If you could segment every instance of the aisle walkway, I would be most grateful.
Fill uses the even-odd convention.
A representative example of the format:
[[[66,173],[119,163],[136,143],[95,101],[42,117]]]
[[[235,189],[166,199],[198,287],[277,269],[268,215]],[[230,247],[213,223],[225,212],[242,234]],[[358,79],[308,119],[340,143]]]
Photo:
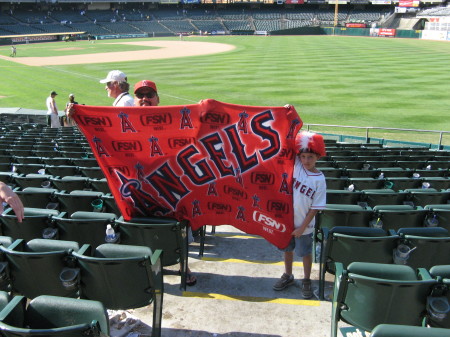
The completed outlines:
[[[326,337],[330,335],[331,301],[320,301],[316,298],[309,300],[303,300],[300,295],[299,281],[302,277],[301,262],[296,262],[294,269],[296,284],[280,292],[274,291],[272,286],[285,270],[281,261],[282,254],[262,238],[243,233],[231,226],[219,226],[214,236],[210,234],[211,227],[208,228],[204,258],[200,259],[198,255],[199,243],[193,243],[190,248],[190,267],[195,273],[198,279],[197,284],[183,292],[179,288],[179,277],[174,275],[166,275],[162,325],[163,329],[162,336],[166,337],[183,336],[223,336],[246,337],[254,336],[277,337],[293,337],[303,336]],[[148,307],[133,311],[133,314],[151,326],[151,312]],[[317,295],[319,267],[316,263],[313,267],[313,284]],[[138,331],[146,336],[151,330],[141,327]],[[329,292],[331,283],[327,283]],[[177,271],[175,265],[172,271]]]

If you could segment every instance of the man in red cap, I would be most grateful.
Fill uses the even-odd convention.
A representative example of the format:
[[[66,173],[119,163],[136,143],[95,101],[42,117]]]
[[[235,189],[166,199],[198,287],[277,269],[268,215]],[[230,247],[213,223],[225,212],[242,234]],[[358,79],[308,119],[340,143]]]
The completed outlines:
[[[134,96],[135,94],[134,103],[135,106],[158,106],[159,102],[159,98],[156,85],[154,82],[147,80],[143,80],[135,84],[134,89]]]

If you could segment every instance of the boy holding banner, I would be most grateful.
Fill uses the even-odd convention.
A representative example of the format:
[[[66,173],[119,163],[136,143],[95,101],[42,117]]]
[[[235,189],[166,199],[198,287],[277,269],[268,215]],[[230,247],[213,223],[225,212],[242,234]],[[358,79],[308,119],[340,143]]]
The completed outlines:
[[[304,278],[301,284],[301,289],[302,297],[306,299],[311,298],[313,294],[310,276],[312,267],[312,251],[313,233],[315,222],[315,216],[319,210],[324,209],[326,204],[326,185],[325,176],[315,166],[318,159],[326,154],[324,141],[322,136],[318,134],[307,132],[301,132],[296,136],[295,143],[297,154],[294,168],[293,183],[294,230],[292,233],[293,238],[288,246],[284,251],[284,256],[285,272],[272,288],[275,290],[282,290],[295,283],[292,271],[294,256],[294,251],[303,259]]]

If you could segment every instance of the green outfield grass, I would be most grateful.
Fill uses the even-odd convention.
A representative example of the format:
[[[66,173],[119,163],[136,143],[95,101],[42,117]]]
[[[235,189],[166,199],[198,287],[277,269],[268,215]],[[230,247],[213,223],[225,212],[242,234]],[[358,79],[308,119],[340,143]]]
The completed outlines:
[[[271,106],[279,106],[289,103],[295,106],[305,123],[392,127],[450,131],[450,82],[448,78],[450,62],[450,43],[423,40],[330,36],[307,36],[253,37],[227,36],[187,38],[187,42],[193,40],[228,43],[237,46],[233,51],[220,54],[181,58],[113,63],[100,63],[107,60],[100,59],[98,64],[37,67],[24,66],[0,59],[0,72],[3,79],[0,83],[0,107],[19,107],[45,110],[45,99],[51,90],[58,91],[57,104],[62,111],[68,94],[73,92],[79,102],[89,105],[111,105],[112,99],[107,97],[103,85],[97,82],[111,69],[120,69],[126,73],[131,84],[143,79],[153,79],[158,85],[162,105],[176,105],[194,103],[206,98],[239,104]],[[82,53],[83,49],[60,51],[65,48],[83,48],[88,53],[104,51],[136,50],[136,46],[117,46],[118,39],[91,44],[86,41],[50,43],[18,46],[18,57],[31,56],[51,56],[70,53],[77,54]],[[3,46],[0,54],[7,55],[10,47]]]

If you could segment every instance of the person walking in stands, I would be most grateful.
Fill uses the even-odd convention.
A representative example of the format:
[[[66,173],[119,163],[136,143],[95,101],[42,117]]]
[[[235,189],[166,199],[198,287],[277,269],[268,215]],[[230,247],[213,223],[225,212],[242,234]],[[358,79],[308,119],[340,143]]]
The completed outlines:
[[[48,96],[46,100],[47,110],[47,125],[53,128],[56,128],[61,126],[60,121],[59,123],[58,109],[56,105],[55,98],[58,94],[54,91],[51,91],[49,98]]]
[[[288,246],[284,251],[284,259],[285,271],[280,280],[277,281],[273,287],[274,290],[282,290],[289,286],[294,284],[293,268],[294,252],[303,259],[304,278],[301,284],[301,293],[303,298],[307,299],[313,296],[312,286],[310,277],[312,266],[312,251],[313,233],[315,222],[315,216],[319,210],[324,209],[326,204],[326,183],[325,176],[315,166],[318,159],[326,154],[324,141],[322,136],[318,134],[307,132],[301,132],[296,136],[295,143],[295,148],[297,155],[295,159],[293,179],[293,195],[294,225],[295,229],[292,233],[293,238]]]
[[[135,94],[134,103],[135,106],[158,106],[159,102],[159,98],[156,85],[154,82],[148,80],[144,80],[135,84],[134,89],[134,96]]]
[[[3,182],[0,181],[0,214],[4,212],[4,207],[3,203],[8,204],[13,210],[16,215],[18,223],[23,221],[24,215],[24,207],[22,202],[16,193],[7,185]]]
[[[105,89],[107,91],[108,97],[114,98],[113,106],[123,107],[128,106],[134,106],[134,100],[132,96],[128,93],[129,89],[129,85],[126,75],[122,72],[118,70],[110,71],[105,79],[100,80],[100,83],[106,84]]]
[[[79,103],[75,101],[75,97],[73,93],[69,94],[69,100],[66,104],[66,106],[64,111],[66,114],[66,120],[67,126],[73,126],[76,124],[69,116],[69,111],[70,107],[74,104],[78,104]]]

